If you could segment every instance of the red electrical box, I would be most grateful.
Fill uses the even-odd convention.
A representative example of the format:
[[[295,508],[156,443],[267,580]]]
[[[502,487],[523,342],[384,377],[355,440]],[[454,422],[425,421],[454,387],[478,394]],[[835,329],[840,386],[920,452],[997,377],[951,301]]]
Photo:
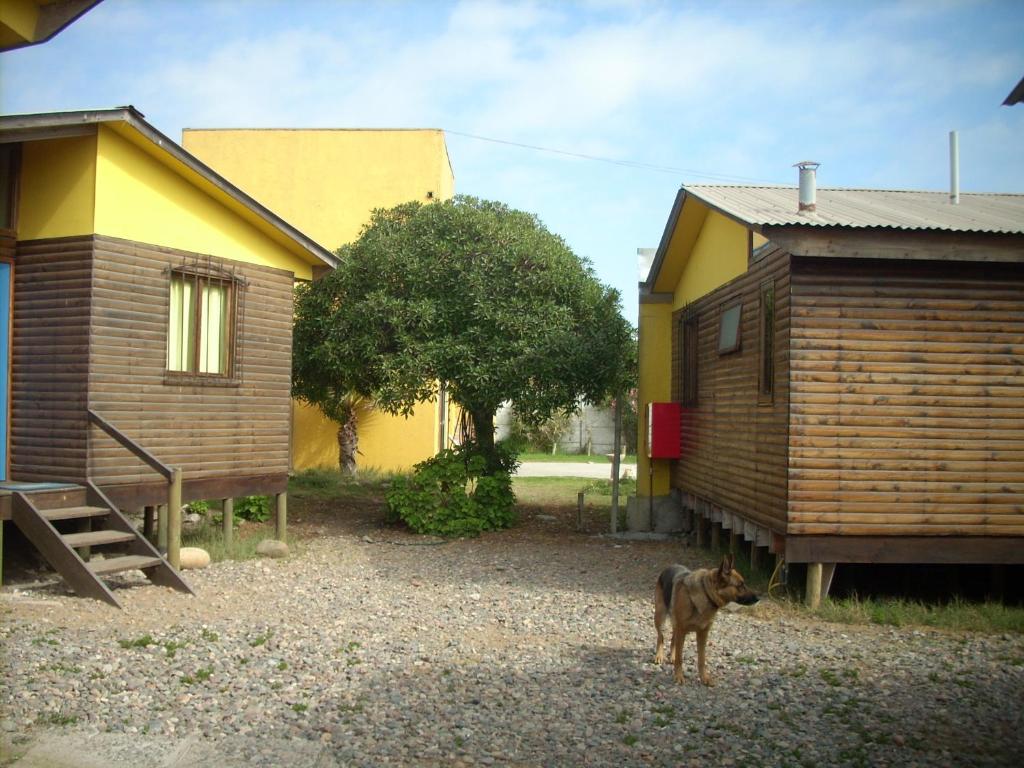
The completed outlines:
[[[647,404],[647,457],[654,459],[678,459],[681,455],[681,407],[679,403],[667,402]]]

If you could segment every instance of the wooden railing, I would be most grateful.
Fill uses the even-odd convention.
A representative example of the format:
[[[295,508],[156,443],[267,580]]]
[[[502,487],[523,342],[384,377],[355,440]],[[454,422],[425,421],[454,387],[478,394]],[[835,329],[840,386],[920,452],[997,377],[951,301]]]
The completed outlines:
[[[158,546],[161,550],[165,549],[168,562],[176,569],[180,567],[182,488],[182,469],[166,465],[143,447],[127,436],[104,418],[92,410],[87,408],[88,420],[101,429],[123,447],[166,479],[168,483],[167,513],[159,515],[158,532]]]

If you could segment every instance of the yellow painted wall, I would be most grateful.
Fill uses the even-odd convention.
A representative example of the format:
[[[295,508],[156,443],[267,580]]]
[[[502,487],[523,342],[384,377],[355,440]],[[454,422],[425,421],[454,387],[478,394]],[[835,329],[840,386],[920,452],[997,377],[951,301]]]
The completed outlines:
[[[638,443],[637,494],[641,496],[653,495],[660,496],[669,493],[670,472],[670,460],[654,459],[653,485],[649,472],[651,461],[647,457],[647,418],[646,407],[648,402],[665,402],[671,400],[671,337],[672,305],[666,302],[658,303],[640,303],[639,310],[638,345],[639,353],[638,390]]]
[[[183,133],[183,147],[330,251],[356,239],[373,208],[386,208],[412,200],[448,199],[453,194],[454,182],[442,130],[376,130],[234,129],[210,130],[186,129]]]
[[[16,45],[27,42],[33,42],[36,38],[35,33],[39,12],[38,4],[32,0],[4,0],[0,5],[0,45]]]
[[[699,227],[695,238],[684,237],[681,226],[679,236],[671,240],[659,275],[679,274],[676,285],[658,285],[659,291],[672,294],[672,303],[641,303],[639,323],[639,369],[638,402],[644,409],[639,418],[638,495],[666,495],[670,489],[670,461],[654,460],[653,491],[648,476],[650,462],[646,457],[646,402],[671,401],[672,313],[745,272],[748,264],[748,229],[715,211],[701,208],[687,224]],[[684,207],[681,217],[686,217],[690,212]]]
[[[413,200],[422,202],[449,199],[454,192],[454,180],[442,130],[250,129],[187,129],[183,133],[182,145],[196,157],[330,251],[356,239],[375,208],[386,208]],[[398,472],[436,454],[439,443],[439,412],[436,402],[420,404],[409,419],[372,411],[360,420],[358,466]],[[315,409],[296,403],[293,410],[292,465],[294,470],[337,466],[336,426]]]
[[[706,218],[683,269],[682,275],[674,290],[674,307],[678,309],[710,292],[746,271],[748,264],[748,229],[715,211],[710,211]]]
[[[80,137],[25,143],[22,150],[22,166],[19,201],[18,238],[24,240],[92,234],[94,230],[94,209],[96,178],[96,153],[97,139],[94,135]]]
[[[310,279],[312,274],[311,264],[285,249],[242,217],[222,200],[218,200],[171,166],[112,129],[101,124],[98,135],[96,173],[95,231],[100,234],[144,242],[292,271],[297,278]]]

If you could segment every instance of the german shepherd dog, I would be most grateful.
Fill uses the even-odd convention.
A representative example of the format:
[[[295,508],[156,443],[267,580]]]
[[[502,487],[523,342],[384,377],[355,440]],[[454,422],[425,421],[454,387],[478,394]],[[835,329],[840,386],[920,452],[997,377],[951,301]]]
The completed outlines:
[[[734,567],[734,556],[730,554],[724,557],[719,567],[692,571],[679,564],[670,566],[661,572],[656,584],[655,597],[655,621],[657,636],[655,663],[661,665],[665,660],[663,631],[667,618],[671,618],[672,630],[671,649],[675,681],[683,684],[682,661],[683,642],[687,633],[695,631],[697,643],[697,668],[700,682],[707,686],[714,685],[706,669],[706,649],[708,636],[718,610],[733,601],[746,606],[758,602],[758,597],[746,587],[743,577]]]

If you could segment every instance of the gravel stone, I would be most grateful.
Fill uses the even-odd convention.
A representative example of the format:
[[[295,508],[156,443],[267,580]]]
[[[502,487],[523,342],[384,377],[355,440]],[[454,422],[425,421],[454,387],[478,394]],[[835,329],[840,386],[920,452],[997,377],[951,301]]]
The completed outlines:
[[[720,613],[709,643],[709,669],[717,684],[709,689],[696,683],[694,639],[684,649],[685,683],[674,684],[669,666],[654,666],[653,583],[661,567],[676,561],[695,569],[712,563],[708,554],[673,541],[623,541],[575,532],[575,509],[554,522],[530,515],[512,530],[449,543],[382,526],[376,507],[359,517],[294,524],[293,532],[304,539],[288,559],[219,563],[188,573],[196,598],[134,580],[110,581],[126,608],[122,612],[72,595],[57,581],[5,586],[0,593],[0,749],[28,768],[55,754],[86,755],[101,765],[422,766],[833,765],[1024,765],[1024,639],[1018,636],[823,624],[772,601]]]

